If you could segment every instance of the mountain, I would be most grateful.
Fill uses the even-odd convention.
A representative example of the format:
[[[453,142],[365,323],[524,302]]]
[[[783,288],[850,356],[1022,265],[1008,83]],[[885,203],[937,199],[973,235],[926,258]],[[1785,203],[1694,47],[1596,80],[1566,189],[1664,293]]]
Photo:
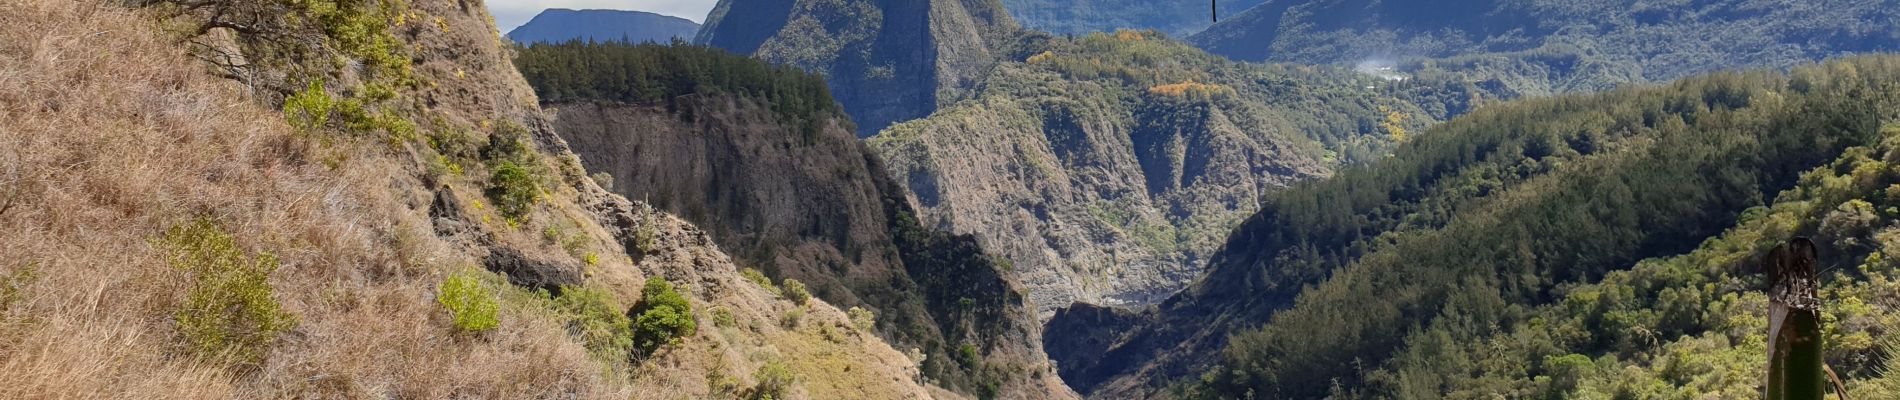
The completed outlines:
[[[1002,0],[1011,14],[1024,28],[1059,34],[1084,34],[1098,32],[1153,29],[1177,38],[1184,38],[1200,31],[1214,23],[1215,6],[1200,2],[1122,0]],[[1220,16],[1231,16],[1259,4],[1265,0],[1217,1]]]
[[[1012,261],[1041,317],[1077,301],[1122,307],[1139,307],[1161,301],[1192,280],[1232,226],[1257,209],[1262,196],[1302,181],[1327,177],[1341,163],[1378,159],[1390,144],[1436,120],[1461,112],[1484,95],[1474,88],[1417,81],[1391,82],[1342,68],[1245,65],[1213,56],[1151,31],[1125,31],[1067,39],[1041,35],[1024,61],[1000,63],[972,100],[947,107],[925,119],[898,124],[867,140],[914,196],[923,224],[977,236],[984,245]]]
[[[509,39],[517,43],[551,43],[575,40],[616,41],[668,43],[675,40],[691,40],[700,29],[700,25],[687,19],[639,11],[609,10],[576,10],[557,8],[551,8],[543,11],[524,24],[506,33]]]
[[[1089,396],[1124,398],[1170,393],[1189,398],[1266,397],[1465,397],[1505,393],[1570,395],[1582,387],[1615,396],[1662,392],[1756,394],[1750,364],[1727,359],[1718,367],[1697,364],[1707,349],[1737,348],[1726,357],[1745,357],[1760,312],[1735,297],[1756,287],[1740,270],[1773,243],[1815,231],[1779,212],[1794,207],[1837,208],[1831,204],[1796,204],[1814,185],[1887,188],[1894,182],[1881,165],[1858,161],[1887,140],[1900,92],[1900,61],[1892,57],[1861,57],[1794,69],[1791,73],[1720,73],[1656,87],[1626,88],[1589,96],[1566,96],[1489,106],[1437,126],[1396,149],[1392,157],[1273,195],[1262,209],[1236,229],[1194,285],[1145,314],[1080,307],[1056,315],[1044,335],[1089,339],[1050,348],[1067,381]],[[1860,287],[1880,287],[1882,281],[1852,270],[1835,279]],[[1844,332],[1885,332],[1884,323],[1846,327]],[[1843,313],[1882,315],[1895,311],[1882,305]],[[1885,379],[1871,369],[1857,369],[1856,381]],[[1868,248],[1841,248],[1843,258],[1863,257]],[[1726,242],[1714,238],[1728,228],[1746,232]],[[1766,231],[1755,227],[1766,215],[1780,215]],[[1827,202],[1843,201],[1845,194],[1820,194]],[[1883,296],[1836,294],[1864,301]],[[1770,206],[1777,193],[1789,204]]]
[[[1725,0],[1684,2],[1629,0],[1583,2],[1547,0],[1515,1],[1485,0],[1434,1],[1309,0],[1268,2],[1226,19],[1189,39],[1208,51],[1240,60],[1365,66],[1371,68],[1392,68],[1412,74],[1452,73],[1493,82],[1512,94],[1533,95],[1599,91],[1627,83],[1662,82],[1692,75],[1736,68],[1783,68],[1847,54],[1900,50],[1900,36],[1893,28],[1900,15],[1900,1]]]
[[[756,57],[775,64],[791,65],[824,76],[834,96],[858,126],[858,136],[869,136],[894,123],[928,116],[936,107],[957,101],[985,75],[1013,40],[1017,27],[997,0],[940,0],[918,1],[892,0],[720,0],[694,42]]]
[[[0,58],[0,76],[23,83],[0,86],[0,215],[6,259],[0,271],[0,397],[325,398],[380,397],[447,398],[721,398],[926,398],[946,395],[919,381],[917,361],[857,325],[849,312],[748,277],[706,233],[681,219],[606,191],[589,177],[510,61],[484,8],[443,0],[345,2],[321,7],[305,2],[150,2],[136,9],[116,1],[25,0],[0,9]]]
[[[970,239],[919,228],[904,191],[889,178],[878,159],[867,151],[819,78],[791,67],[777,67],[710,47],[569,43],[518,48],[517,64],[558,115],[553,128],[570,143],[588,170],[604,173],[614,192],[645,201],[707,227],[714,241],[766,275],[799,282],[830,303],[873,311],[877,332],[896,347],[921,349],[923,375],[945,388],[980,398],[1046,398],[1075,397],[1056,378],[1040,347],[1040,324],[1027,309],[1016,282]]]

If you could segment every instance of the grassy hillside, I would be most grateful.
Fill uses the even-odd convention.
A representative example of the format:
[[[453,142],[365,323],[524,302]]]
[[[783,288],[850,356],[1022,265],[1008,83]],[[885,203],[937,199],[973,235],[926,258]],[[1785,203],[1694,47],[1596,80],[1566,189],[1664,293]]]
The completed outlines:
[[[769,277],[801,281],[818,299],[874,312],[877,331],[895,346],[921,350],[924,375],[940,386],[978,397],[1058,397],[1069,393],[1051,374],[1040,349],[1039,330],[1011,276],[968,237],[920,229],[904,194],[859,140],[817,76],[706,47],[571,43],[520,48],[517,63],[559,116],[554,125],[590,170],[609,174],[614,192],[646,201],[704,226],[721,247]]]
[[[1268,3],[1227,19],[1190,39],[1208,51],[1241,60],[1396,67],[1397,71],[1413,75],[1451,74],[1489,82],[1512,94],[1531,95],[1600,91],[1624,83],[1659,82],[1731,68],[1785,68],[1841,55],[1900,49],[1895,23],[1900,20],[1900,2],[1889,0],[1871,1],[1729,0],[1692,2],[1637,0],[1579,2],[1552,0],[1517,1],[1469,0],[1433,2],[1353,0],[1306,0]]]
[[[1414,366],[1445,364],[1408,357],[1441,344],[1547,323],[1528,312],[1539,305],[1557,303],[1577,284],[1597,281],[1640,260],[1690,251],[1775,194],[1796,184],[1799,174],[1840,156],[1846,147],[1878,144],[1878,124],[1892,120],[1900,62],[1876,56],[1801,68],[1789,76],[1766,73],[1728,73],[1685,80],[1665,87],[1619,90],[1600,95],[1535,100],[1484,109],[1440,126],[1397,149],[1393,158],[1275,195],[1264,210],[1237,229],[1200,282],[1098,350],[1110,354],[1094,365],[1062,365],[1069,382],[1124,394],[1155,390],[1153,384],[1200,373],[1189,366],[1212,360],[1222,361],[1191,394],[1221,397],[1250,392],[1269,396],[1318,397],[1334,386],[1374,397],[1429,393],[1438,390]],[[1598,337],[1627,334],[1631,326],[1603,326]],[[1413,372],[1379,373],[1384,368]]]
[[[548,128],[532,93],[509,64],[489,16],[456,2],[208,2],[209,9],[164,0],[131,10],[119,2],[21,0],[0,7],[0,124],[0,219],[12,228],[0,234],[7,261],[0,262],[0,397],[261,398],[319,397],[506,398],[750,397],[807,398],[931,396],[916,377],[915,361],[852,324],[847,314],[820,301],[797,302],[750,281],[700,232],[688,223],[601,190]]]

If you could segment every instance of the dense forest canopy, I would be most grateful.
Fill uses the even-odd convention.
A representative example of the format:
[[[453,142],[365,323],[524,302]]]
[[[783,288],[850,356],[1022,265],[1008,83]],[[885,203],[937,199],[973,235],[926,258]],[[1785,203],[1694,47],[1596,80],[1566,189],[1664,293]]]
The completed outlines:
[[[543,102],[607,101],[637,104],[671,102],[677,97],[702,93],[728,93],[766,100],[787,126],[799,126],[808,135],[814,134],[821,124],[842,115],[842,110],[832,98],[823,78],[792,67],[771,65],[715,48],[689,45],[677,40],[669,44],[574,40],[560,43],[542,43],[516,47],[515,64]]]
[[[1442,391],[1420,380],[1458,368],[1467,373],[1483,372],[1471,364],[1434,360],[1416,353],[1449,351],[1463,340],[1505,334],[1536,317],[1530,309],[1561,300],[1571,284],[1596,281],[1639,260],[1690,251],[1748,210],[1795,184],[1801,173],[1833,159],[1846,147],[1879,144],[1879,123],[1892,120],[1900,77],[1900,58],[1859,58],[1801,70],[1789,77],[1765,73],[1725,73],[1646,90],[1624,90],[1592,97],[1536,100],[1483,112],[1439,128],[1378,166],[1346,171],[1332,180],[1287,192],[1229,243],[1252,264],[1226,264],[1205,283],[1242,285],[1279,293],[1304,286],[1289,309],[1276,313],[1265,327],[1234,336],[1222,368],[1208,377],[1205,394],[1251,391],[1304,397],[1324,394],[1329,382],[1342,382],[1349,391],[1377,397]],[[1542,345],[1597,355],[1608,354],[1631,329],[1697,334],[1701,332],[1655,316],[1611,324],[1573,326],[1575,337],[1544,338]]]
[[[1717,74],[1655,88],[1623,89],[1599,95],[1530,100],[1482,109],[1434,128],[1397,148],[1393,157],[1274,195],[1263,210],[1238,228],[1198,284],[1161,307],[1148,324],[1130,331],[1102,360],[1133,360],[1131,364],[1065,365],[1065,380],[1087,386],[1158,357],[1156,371],[1177,371],[1222,345],[1204,340],[1235,328],[1218,366],[1178,394],[1219,398],[1251,393],[1268,397],[1318,397],[1333,392],[1378,397],[1439,392],[1452,382],[1424,378],[1457,371],[1487,383],[1485,364],[1440,363],[1414,353],[1447,350],[1446,344],[1512,333],[1521,324],[1544,325],[1532,309],[1564,300],[1576,285],[1600,280],[1643,259],[1685,253],[1797,182],[1801,173],[1834,159],[1845,148],[1879,143],[1879,123],[1892,120],[1900,88],[1900,59],[1868,57],[1803,68],[1788,76],[1762,72]],[[1580,326],[1573,333],[1590,339],[1544,343],[1591,357],[1601,356],[1626,326]],[[1180,355],[1156,352],[1197,336]],[[1518,377],[1529,383],[1547,371],[1530,366]],[[1633,321],[1652,331],[1658,325]]]

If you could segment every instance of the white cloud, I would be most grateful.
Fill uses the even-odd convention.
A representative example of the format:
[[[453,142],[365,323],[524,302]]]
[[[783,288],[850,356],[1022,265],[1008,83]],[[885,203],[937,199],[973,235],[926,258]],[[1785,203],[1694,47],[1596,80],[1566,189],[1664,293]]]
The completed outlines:
[[[590,9],[609,9],[643,11],[679,17],[703,23],[706,16],[719,0],[488,0],[487,4],[497,23],[499,29],[505,33],[526,22],[546,8]]]

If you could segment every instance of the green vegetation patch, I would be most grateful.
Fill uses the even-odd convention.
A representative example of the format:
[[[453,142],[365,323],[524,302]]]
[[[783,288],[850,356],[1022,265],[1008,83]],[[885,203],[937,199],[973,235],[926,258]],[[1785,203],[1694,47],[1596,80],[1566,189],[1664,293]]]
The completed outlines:
[[[269,277],[278,267],[278,260],[270,254],[252,254],[238,247],[232,237],[206,217],[171,228],[156,242],[164,251],[167,262],[175,269],[190,275],[192,283],[184,299],[172,316],[184,341],[203,356],[224,357],[241,364],[259,363],[279,335],[294,328],[297,323],[295,317],[285,312],[275,298]]]
[[[643,289],[643,297],[630,312],[633,317],[633,339],[634,349],[641,355],[648,355],[659,348],[691,334],[697,330],[697,319],[693,314],[688,300],[677,291],[672,284],[661,278],[656,277],[647,280]]]
[[[566,43],[540,44],[516,48],[515,65],[544,102],[613,102],[633,104],[666,103],[670,110],[680,112],[683,120],[691,123],[695,117],[691,108],[681,108],[677,100],[682,96],[697,94],[730,94],[765,101],[787,127],[796,129],[808,143],[827,122],[842,119],[842,108],[833,100],[823,78],[794,67],[773,65],[715,48],[676,43],[671,45],[571,41]]]
[[[610,293],[599,289],[572,286],[561,289],[561,295],[553,300],[555,309],[564,316],[570,334],[580,339],[589,351],[603,360],[616,361],[628,360],[635,343],[632,321]]]
[[[498,295],[495,289],[486,283],[481,272],[470,270],[452,274],[443,281],[438,290],[436,301],[450,313],[453,325],[459,332],[475,334],[492,331],[499,326],[498,311]]]

